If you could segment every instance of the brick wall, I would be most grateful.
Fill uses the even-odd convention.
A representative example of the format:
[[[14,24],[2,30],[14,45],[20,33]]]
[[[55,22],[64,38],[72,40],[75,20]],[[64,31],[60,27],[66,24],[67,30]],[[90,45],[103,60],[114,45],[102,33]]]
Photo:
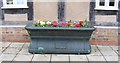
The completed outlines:
[[[109,45],[118,45],[118,29],[108,29],[104,28],[106,29],[97,28],[93,33],[90,41],[91,41],[92,44],[96,44]]]
[[[100,28],[99,30],[99,28],[95,30],[92,35],[91,40],[90,39],[91,44],[95,44],[108,45],[117,45],[118,43],[118,30],[116,29],[102,29]],[[1,39],[0,41],[9,42],[30,42],[31,41],[27,32],[24,28],[17,28],[19,27],[13,28],[9,28],[11,27],[7,28],[6,27],[2,28],[2,31],[1,30],[0,32],[2,32],[2,41]]]
[[[9,42],[30,42],[30,39],[27,32],[24,28],[20,28],[16,27],[12,28],[8,27],[9,28],[5,27],[1,29],[3,30],[1,31],[0,32],[2,32],[2,41],[1,39],[0,41]]]

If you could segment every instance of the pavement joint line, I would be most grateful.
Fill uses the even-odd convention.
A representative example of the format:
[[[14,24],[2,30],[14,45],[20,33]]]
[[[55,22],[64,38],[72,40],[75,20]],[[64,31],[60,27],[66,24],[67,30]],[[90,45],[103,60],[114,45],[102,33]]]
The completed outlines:
[[[2,55],[5,50],[9,47],[11,47],[9,46],[13,43],[11,41],[10,44],[6,47],[5,48],[2,52],[0,56]],[[12,61],[9,62],[12,63]]]
[[[89,59],[88,59],[87,55],[85,55],[87,59],[87,62],[89,63]]]
[[[70,60],[70,55],[68,54],[69,59],[69,63],[71,63]]]
[[[109,46],[118,56],[119,59],[120,57],[119,52],[118,50],[118,54],[111,46]],[[119,48],[118,47],[118,49],[119,49]]]
[[[119,55],[110,45],[109,47],[118,55]]]
[[[95,45],[99,51],[102,55],[106,62],[108,63],[107,60],[102,53],[99,48],[98,45]]]
[[[31,59],[30,63],[32,63],[33,57],[34,59],[34,53]]]
[[[23,48],[25,44],[26,43],[24,43],[19,51],[13,59],[12,61],[14,61],[14,60],[19,53]],[[12,62],[11,61],[11,63],[12,63]]]
[[[50,63],[53,63],[51,62],[52,58],[52,53],[50,56]]]
[[[5,48],[2,52],[0,56],[2,55],[5,50],[9,47],[11,47],[9,46],[13,43],[11,41],[10,44],[6,47]]]

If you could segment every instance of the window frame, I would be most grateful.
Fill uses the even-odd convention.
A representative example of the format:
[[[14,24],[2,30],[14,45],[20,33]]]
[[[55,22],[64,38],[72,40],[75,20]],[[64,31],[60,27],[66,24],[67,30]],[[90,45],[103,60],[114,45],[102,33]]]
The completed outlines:
[[[118,8],[118,4],[119,0],[115,0],[114,6],[109,6],[110,0],[105,0],[105,6],[100,6],[99,2],[100,4],[100,0],[95,0],[95,10],[120,10]]]
[[[11,5],[7,4],[7,0],[3,0],[3,7],[0,8],[5,9],[9,9],[22,8],[28,8],[27,4],[27,0],[23,0],[24,3],[22,4],[17,4],[17,2],[18,0],[13,0],[13,4]],[[22,0],[19,0],[20,1]]]

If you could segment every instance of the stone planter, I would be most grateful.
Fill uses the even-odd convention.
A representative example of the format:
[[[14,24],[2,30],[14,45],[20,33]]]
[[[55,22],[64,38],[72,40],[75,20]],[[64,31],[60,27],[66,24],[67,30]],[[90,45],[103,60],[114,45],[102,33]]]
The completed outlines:
[[[91,49],[89,41],[90,38],[92,33],[95,29],[96,28],[70,28],[54,27],[39,27],[27,26],[25,27],[29,34],[32,41],[30,44],[29,48],[29,52],[32,53],[79,53],[77,54],[86,53],[90,53],[91,51]]]

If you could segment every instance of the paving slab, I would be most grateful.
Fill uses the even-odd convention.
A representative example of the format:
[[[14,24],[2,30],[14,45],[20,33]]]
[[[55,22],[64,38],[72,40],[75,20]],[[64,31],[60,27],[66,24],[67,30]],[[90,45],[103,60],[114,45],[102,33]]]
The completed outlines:
[[[10,53],[15,54],[19,52],[21,48],[15,48],[11,47],[10,49],[10,47],[6,49],[3,53]]]
[[[93,56],[87,55],[88,61],[106,61],[103,56]]]
[[[69,55],[65,54],[52,54],[51,61],[61,61],[59,60],[64,61],[69,61]]]
[[[118,61],[118,56],[104,56],[107,61]]]
[[[2,60],[0,60],[0,63],[2,63]]]
[[[0,56],[2,53],[2,49],[0,49]]]
[[[86,55],[69,55],[70,57],[70,61],[88,61]]]
[[[51,63],[69,63],[69,56],[66,54],[67,55],[63,54],[52,54],[51,61]]]
[[[8,47],[17,47],[18,48],[19,47],[20,48],[25,44],[23,43],[10,43],[12,44]]]
[[[98,56],[102,56],[102,55],[98,49],[96,45],[92,45],[91,48],[91,53],[87,55],[93,55]]]
[[[19,53],[20,54],[32,54],[28,52],[28,49],[23,48]]]
[[[34,55],[24,55],[18,54],[14,59],[13,61],[31,61],[33,56]]]
[[[2,54],[0,57],[1,60],[2,58],[2,61],[12,61],[16,55],[17,54]]]
[[[6,50],[8,47],[2,47],[2,52]]]
[[[70,63],[88,63],[88,61],[86,55],[69,55],[70,57]]]
[[[2,42],[0,42],[0,50],[2,47]]]
[[[113,49],[108,46],[105,46],[97,45],[98,48],[103,55],[106,55],[111,56],[109,55],[113,56],[111,55],[115,56],[116,55],[117,57],[117,54],[112,50]]]
[[[25,43],[23,47],[23,48],[27,49],[29,47],[30,43]]]
[[[3,48],[4,47],[8,47],[11,43],[12,42],[1,42]]]
[[[118,53],[118,46],[109,46],[112,47],[113,50],[117,53]]]
[[[33,61],[50,61],[51,55],[52,54],[34,54],[34,56],[32,60]]]

